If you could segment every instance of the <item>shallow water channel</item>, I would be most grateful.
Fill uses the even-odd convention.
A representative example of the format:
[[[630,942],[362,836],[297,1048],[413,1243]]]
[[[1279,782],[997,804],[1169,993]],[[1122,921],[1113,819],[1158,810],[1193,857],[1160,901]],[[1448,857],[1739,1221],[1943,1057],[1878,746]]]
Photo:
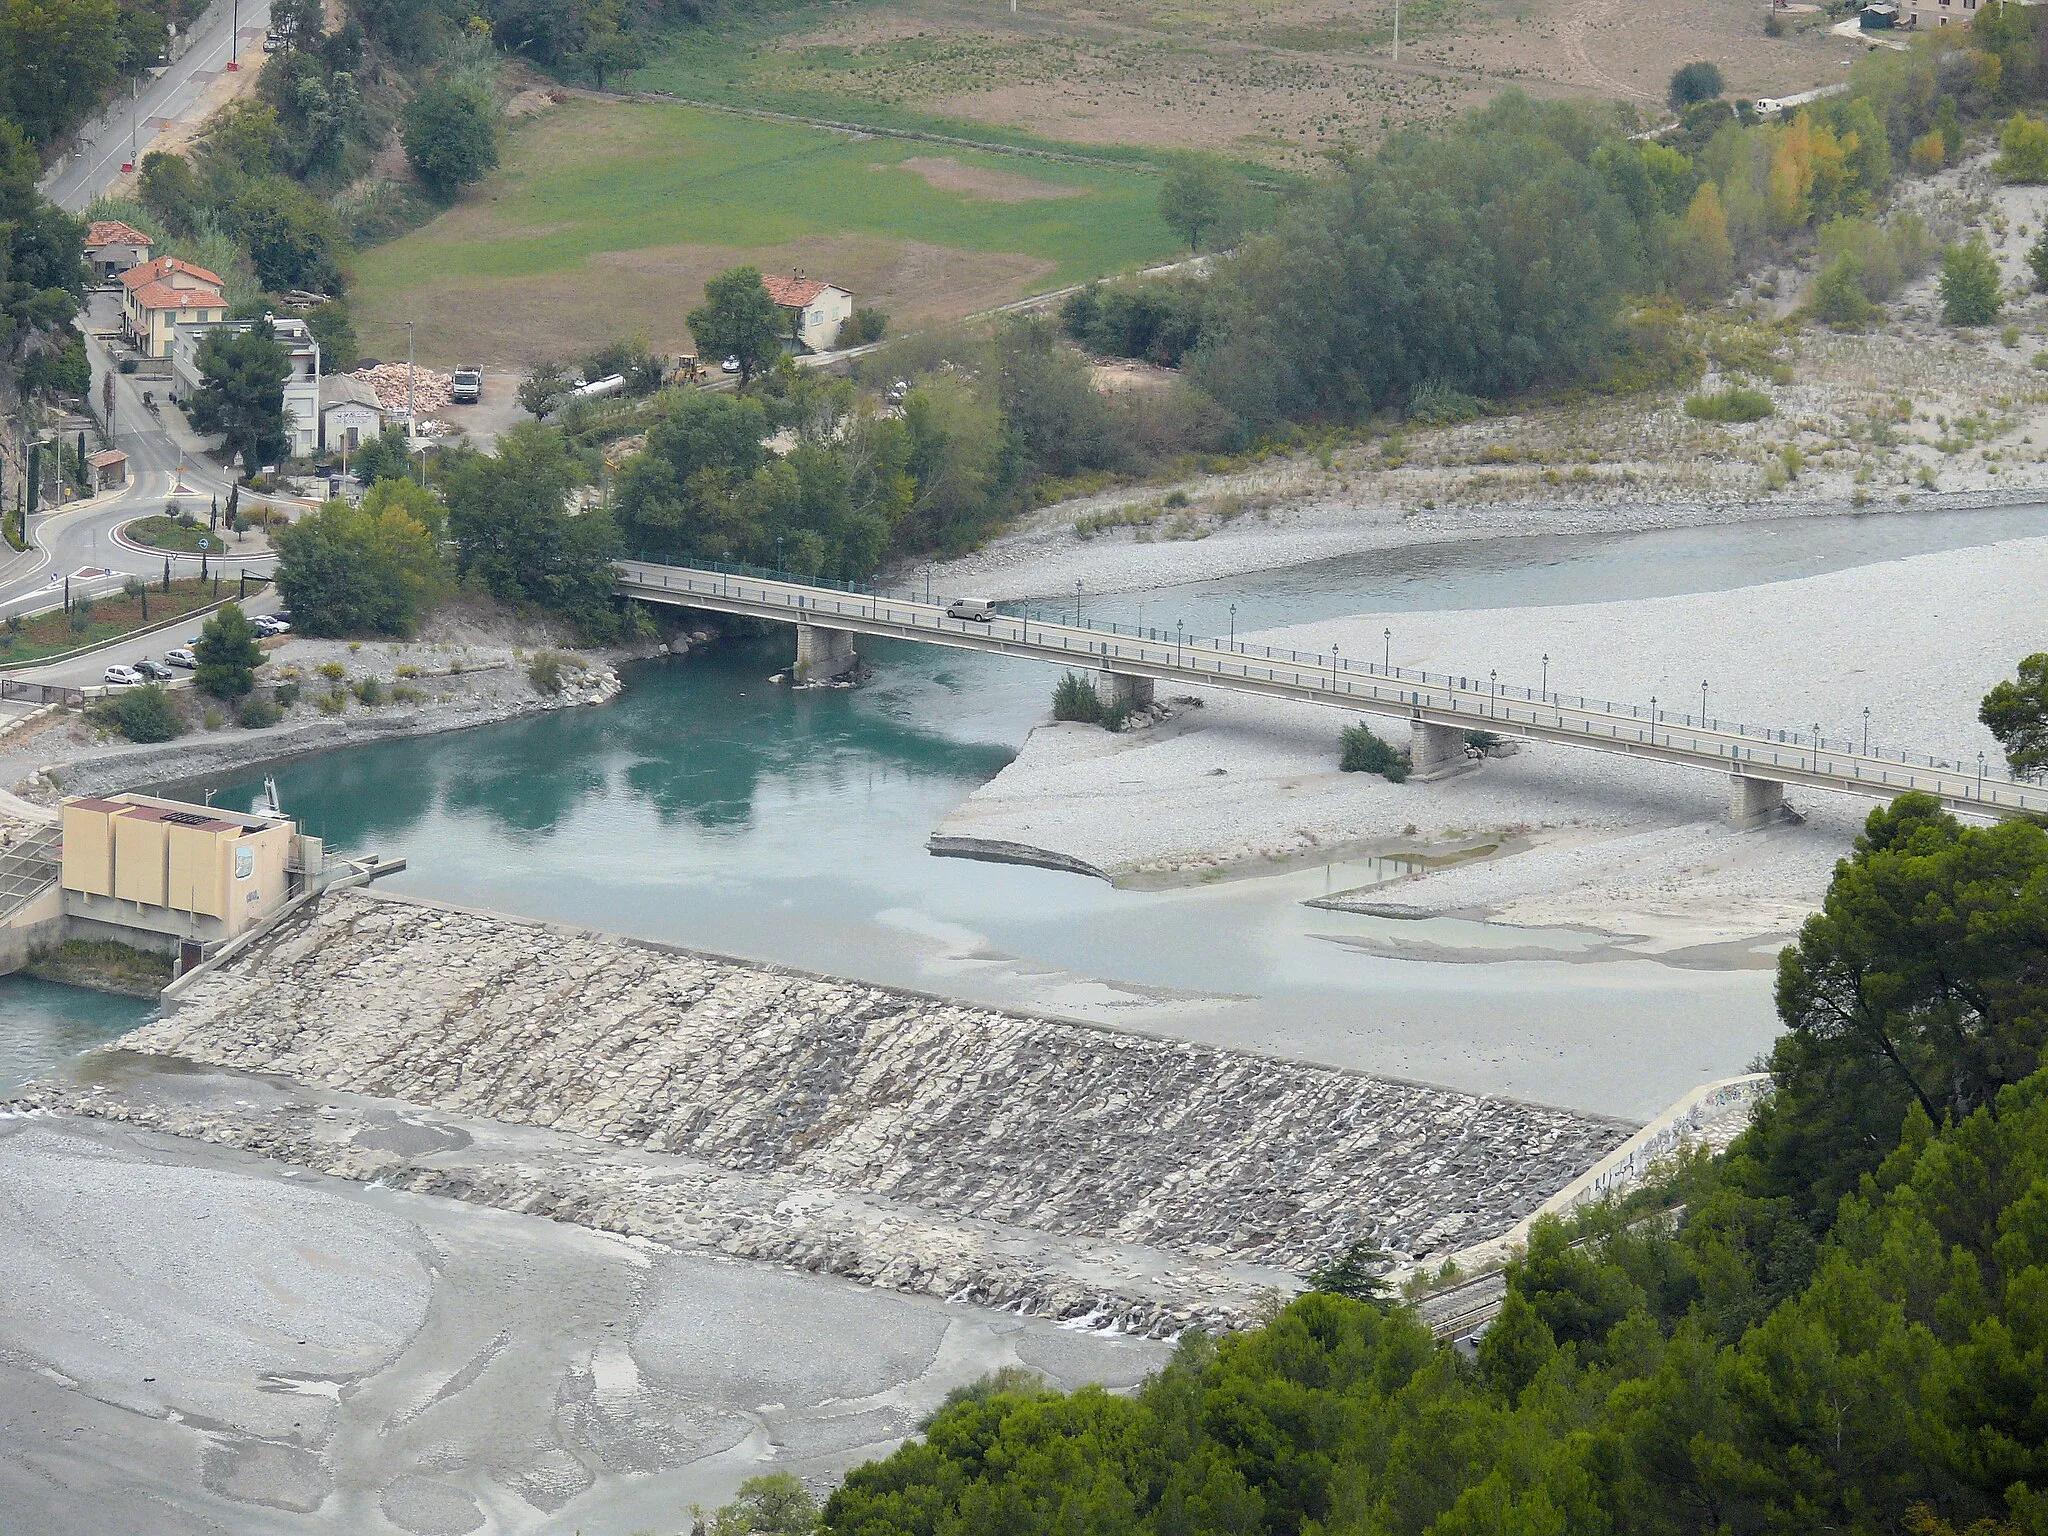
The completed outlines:
[[[1410,924],[1307,907],[1305,899],[1375,879],[1366,860],[1175,890],[1119,890],[1087,877],[929,856],[924,840],[953,807],[1001,767],[1045,712],[1054,673],[1038,664],[896,643],[872,644],[875,681],[858,691],[793,693],[765,682],[789,657],[782,635],[634,668],[618,702],[444,736],[374,744],[276,767],[283,805],[340,852],[405,855],[411,867],[387,888],[815,970],[1631,1117],[1649,1117],[1693,1083],[1745,1070],[1773,1034],[1769,972],[1689,970],[1638,960],[1572,963],[1587,936],[1497,930],[1502,948],[1554,948],[1560,959],[1461,964],[1385,958],[1342,940],[1431,935]],[[1625,536],[1499,540],[1352,559],[1143,594],[1046,599],[1094,618],[1220,634],[1349,613],[1584,602],[1736,587],[2048,530],[2048,508],[1929,516],[1884,514]],[[251,806],[261,792],[261,774],[202,784],[224,805]]]

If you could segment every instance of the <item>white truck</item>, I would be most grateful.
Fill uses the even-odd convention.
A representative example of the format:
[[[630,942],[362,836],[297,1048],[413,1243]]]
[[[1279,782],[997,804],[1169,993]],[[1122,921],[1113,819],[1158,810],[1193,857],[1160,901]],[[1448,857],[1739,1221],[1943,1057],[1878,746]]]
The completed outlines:
[[[476,404],[481,402],[483,391],[483,377],[480,369],[475,367],[458,367],[453,373],[450,394],[451,402],[457,404]]]

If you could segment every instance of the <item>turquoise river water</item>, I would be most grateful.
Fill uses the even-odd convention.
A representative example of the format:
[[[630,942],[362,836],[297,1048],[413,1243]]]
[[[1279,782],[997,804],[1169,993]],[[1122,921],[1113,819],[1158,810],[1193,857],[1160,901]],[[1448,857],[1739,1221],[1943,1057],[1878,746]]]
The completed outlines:
[[[1371,881],[1369,865],[1337,865],[1171,891],[1123,891],[1081,876],[929,856],[924,840],[952,808],[1002,767],[1045,710],[1054,674],[1037,664],[895,643],[865,647],[877,676],[861,690],[795,693],[765,682],[789,657],[787,636],[733,642],[683,661],[637,665],[615,704],[289,761],[273,768],[285,808],[343,853],[404,854],[411,866],[389,889],[1017,1007],[1622,1115],[1648,1117],[1693,1083],[1745,1069],[1773,1034],[1768,972],[1679,969],[1650,962],[1568,963],[1583,935],[1537,935],[1560,959],[1469,964],[1387,959],[1330,940],[1386,932],[1383,921],[1302,906],[1303,898]],[[1585,602],[1737,587],[2048,530],[2048,508],[1964,514],[1884,514],[1626,536],[1497,540],[1353,559],[1139,594],[1081,597],[1087,616],[1213,634],[1347,613]],[[66,1011],[43,994],[0,982],[0,1082],[19,1079],[135,1016],[116,999]],[[262,793],[259,772],[179,788],[245,807]]]

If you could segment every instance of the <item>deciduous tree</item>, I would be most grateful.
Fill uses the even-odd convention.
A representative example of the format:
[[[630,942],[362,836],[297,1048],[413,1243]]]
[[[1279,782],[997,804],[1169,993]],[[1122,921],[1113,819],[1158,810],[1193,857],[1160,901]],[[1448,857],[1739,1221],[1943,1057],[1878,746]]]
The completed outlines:
[[[705,303],[689,313],[685,320],[702,353],[708,357],[734,357],[739,361],[741,389],[746,389],[756,374],[771,366],[782,353],[783,316],[767,292],[757,268],[744,266],[729,269],[710,280],[705,286]]]
[[[312,636],[363,633],[410,635],[442,582],[442,558],[427,527],[412,515],[406,504],[413,492],[433,497],[404,481],[386,481],[359,508],[337,498],[286,527],[277,535],[277,585],[291,608],[295,629]]]
[[[436,81],[421,88],[404,110],[400,132],[407,157],[421,183],[436,197],[449,200],[464,186],[479,179],[499,162],[496,135],[497,106],[483,91]]]

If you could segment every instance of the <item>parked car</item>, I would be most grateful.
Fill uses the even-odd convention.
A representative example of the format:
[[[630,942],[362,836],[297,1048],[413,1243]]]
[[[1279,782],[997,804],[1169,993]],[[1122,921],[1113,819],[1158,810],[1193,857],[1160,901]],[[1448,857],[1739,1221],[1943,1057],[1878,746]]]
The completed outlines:
[[[266,33],[263,43],[263,50],[266,54],[280,51],[285,45],[284,40],[278,32],[272,31]]]
[[[473,367],[459,367],[453,372],[450,396],[451,402],[458,404],[476,404],[481,402],[483,393],[483,377],[480,369]]]
[[[260,637],[267,638],[284,634],[290,631],[292,626],[289,620],[277,614],[256,615],[250,622]]]
[[[959,620],[986,623],[991,622],[996,615],[994,603],[984,600],[959,599],[950,603],[945,611],[947,617]]]
[[[197,664],[194,652],[189,647],[179,647],[168,650],[165,654],[164,661],[168,666],[188,670],[195,669]]]
[[[741,370],[740,360],[736,355],[725,358],[720,365],[723,373],[730,374],[738,374]]]
[[[110,686],[133,686],[145,682],[144,675],[133,667],[123,664],[116,664],[105,668],[104,681]]]
[[[284,624],[289,628],[294,622],[292,613],[288,610],[274,610],[270,617]]]
[[[174,675],[170,667],[160,662],[145,657],[134,663],[134,669],[148,679],[155,681],[165,681],[171,679]]]

